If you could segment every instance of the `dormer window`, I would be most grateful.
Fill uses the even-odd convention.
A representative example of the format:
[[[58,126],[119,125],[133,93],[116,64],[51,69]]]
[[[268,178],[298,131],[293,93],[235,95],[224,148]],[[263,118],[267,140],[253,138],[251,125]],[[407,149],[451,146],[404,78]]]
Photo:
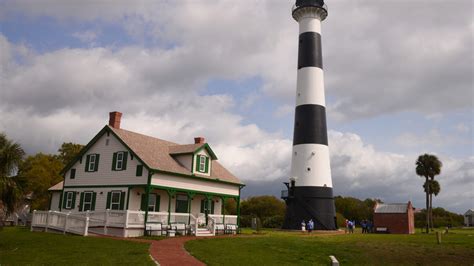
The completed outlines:
[[[207,156],[203,155],[197,155],[196,171],[202,173],[207,173],[209,168],[209,159]]]

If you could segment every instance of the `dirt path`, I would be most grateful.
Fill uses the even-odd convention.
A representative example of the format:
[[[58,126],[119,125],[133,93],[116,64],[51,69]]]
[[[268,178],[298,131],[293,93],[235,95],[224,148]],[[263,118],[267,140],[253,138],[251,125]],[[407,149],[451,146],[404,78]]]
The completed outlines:
[[[158,241],[153,241],[150,248],[150,253],[155,260],[162,266],[184,266],[182,265],[191,266],[204,266],[205,264],[189,254],[184,248],[184,243],[190,240],[196,239],[196,237],[182,237],[170,238]]]

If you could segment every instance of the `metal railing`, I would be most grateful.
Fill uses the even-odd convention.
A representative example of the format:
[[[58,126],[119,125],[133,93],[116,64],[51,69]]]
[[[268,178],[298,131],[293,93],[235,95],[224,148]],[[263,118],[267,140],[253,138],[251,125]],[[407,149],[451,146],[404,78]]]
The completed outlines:
[[[309,7],[314,7],[323,9],[327,12],[328,12],[328,8],[326,4],[321,5],[313,4],[305,4],[297,6],[295,3],[292,7],[292,14],[296,9],[300,8]]]

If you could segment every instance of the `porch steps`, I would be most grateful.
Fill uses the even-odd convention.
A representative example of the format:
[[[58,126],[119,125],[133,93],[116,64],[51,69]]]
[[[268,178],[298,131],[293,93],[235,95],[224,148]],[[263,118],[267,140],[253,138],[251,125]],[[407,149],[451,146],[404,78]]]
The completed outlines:
[[[214,236],[214,234],[206,228],[197,228],[196,235],[196,237],[203,237]]]

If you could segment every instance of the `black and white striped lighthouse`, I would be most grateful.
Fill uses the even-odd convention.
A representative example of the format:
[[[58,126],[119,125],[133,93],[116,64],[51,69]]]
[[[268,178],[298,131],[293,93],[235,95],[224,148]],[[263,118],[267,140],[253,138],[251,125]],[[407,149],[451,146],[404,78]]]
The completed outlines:
[[[296,0],[292,13],[293,18],[299,23],[298,67],[297,76],[296,102],[293,144],[290,180],[287,184],[288,192],[284,191],[281,197],[286,200],[287,209],[283,229],[299,229],[303,220],[313,219],[316,229],[329,230],[336,229],[335,209],[330,166],[327,131],[324,83],[322,59],[321,38],[321,22],[328,16],[327,7],[323,0]]]

